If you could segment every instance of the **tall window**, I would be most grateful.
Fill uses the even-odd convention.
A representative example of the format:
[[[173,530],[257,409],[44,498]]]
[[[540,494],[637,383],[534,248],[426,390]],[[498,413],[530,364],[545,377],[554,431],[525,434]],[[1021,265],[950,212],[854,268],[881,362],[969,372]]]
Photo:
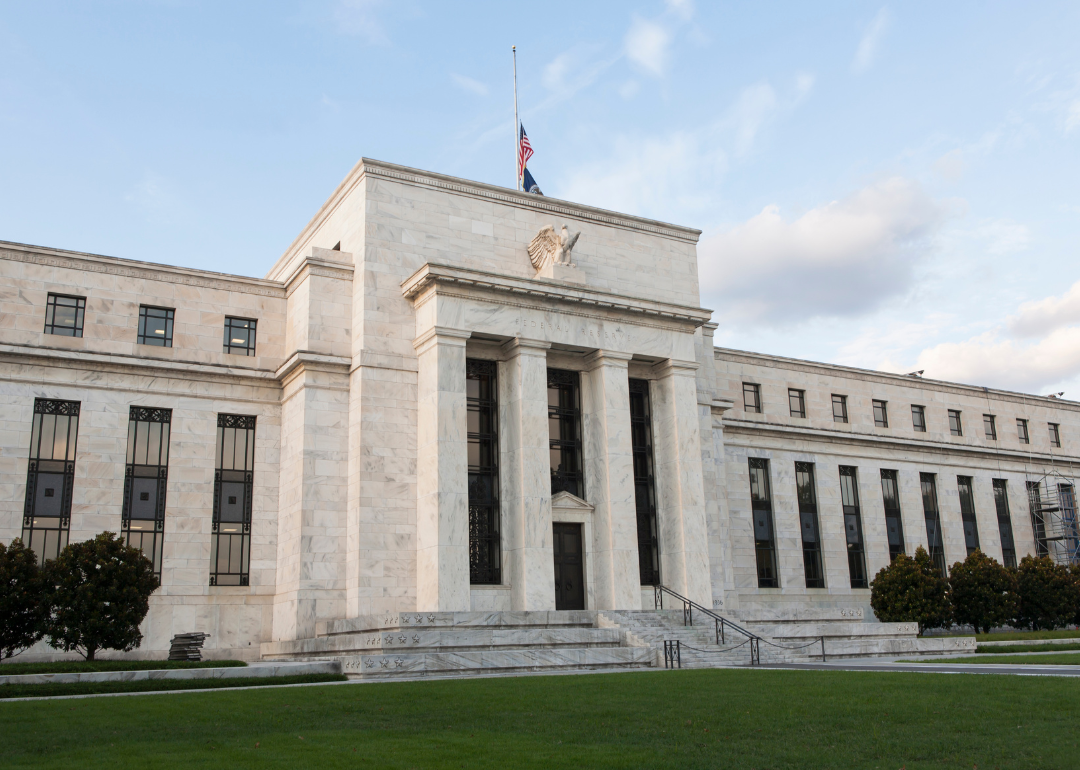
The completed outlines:
[[[1059,484],[1058,487],[1063,527],[1063,544],[1068,554],[1075,554],[1080,546],[1080,530],[1077,523],[1077,515],[1075,494],[1073,484]]]
[[[967,555],[971,555],[975,550],[979,549],[979,540],[973,492],[972,477],[968,476],[958,476],[957,481]]]
[[[961,412],[958,410],[948,410],[949,423],[951,436],[962,436]]]
[[[584,480],[582,468],[581,441],[580,379],[578,372],[553,369],[548,369],[549,452],[552,494],[561,491],[566,491],[584,499]]]
[[[223,352],[233,354],[245,356],[255,356],[257,320],[226,317],[224,327],[224,343]]]
[[[122,520],[122,531],[128,544],[141,550],[154,563],[154,572],[160,578],[161,570],[171,416],[171,409],[156,409],[132,406],[129,413],[126,468]]]
[[[85,305],[85,298],[50,293],[47,298],[46,317],[44,333],[48,334],[73,337],[83,337],[83,332]]]
[[[888,427],[887,402],[880,400],[872,400],[875,425],[877,427]]]
[[[762,413],[761,389],[759,384],[747,383],[743,383],[744,408],[745,412]]]
[[[984,414],[984,429],[987,440],[997,440],[996,429],[996,420],[994,415],[990,414]]]
[[[805,395],[805,391],[796,389],[789,389],[788,392],[790,413],[792,417],[806,418]]]
[[[936,490],[936,476],[931,473],[921,473],[920,478],[925,520],[930,557],[942,577],[946,576],[945,558],[941,531],[940,520]]]
[[[1060,429],[1059,424],[1052,423],[1048,423],[1049,438],[1051,447],[1061,448]]]
[[[497,363],[493,361],[467,359],[466,364],[467,428],[470,579],[471,584],[497,584],[501,583],[500,536],[497,424]]]
[[[832,394],[832,405],[834,421],[841,423],[848,423],[847,401],[847,397],[843,395]]]
[[[1033,532],[1036,548],[1036,557],[1048,556],[1049,552],[1040,486],[1040,481],[1027,481],[1027,488],[1030,514],[1032,521]]]
[[[1003,479],[993,479],[992,483],[994,495],[1002,549],[1003,565],[1007,567],[1016,567],[1017,562],[1007,492],[1007,481]]]
[[[217,433],[217,466],[215,477],[210,585],[249,585],[250,543],[253,488],[253,476],[256,417],[250,416],[219,414]]]
[[[42,399],[35,399],[23,518],[22,541],[34,551],[40,564],[56,558],[68,542],[80,407],[80,402]]]
[[[631,442],[633,457],[640,581],[642,585],[658,585],[660,581],[659,546],[653,468],[653,455],[651,437],[651,417],[648,380],[629,379],[629,388],[631,431]]]
[[[821,551],[816,492],[813,463],[795,462],[796,483],[800,517],[804,562],[806,588],[825,588],[825,582]]]
[[[145,306],[140,306],[139,329],[137,343],[141,344],[165,347],[172,347],[173,335],[174,309]]]
[[[905,547],[901,511],[896,470],[890,470],[882,469],[880,473],[890,556],[890,560],[894,560],[901,554],[905,553]]]
[[[1019,418],[1016,420],[1017,426],[1017,430],[1019,442],[1023,444],[1027,444],[1030,443],[1028,428],[1028,420]]]
[[[779,587],[772,512],[771,490],[769,480],[769,463],[768,459],[749,458],[749,469],[753,525],[759,587],[768,588]]]
[[[925,407],[918,405],[912,405],[911,409],[912,413],[912,417],[913,429],[917,432],[926,432]]]
[[[857,469],[849,466],[840,466],[839,470],[842,502],[844,516],[850,580],[851,588],[868,588],[858,491],[857,486]]]

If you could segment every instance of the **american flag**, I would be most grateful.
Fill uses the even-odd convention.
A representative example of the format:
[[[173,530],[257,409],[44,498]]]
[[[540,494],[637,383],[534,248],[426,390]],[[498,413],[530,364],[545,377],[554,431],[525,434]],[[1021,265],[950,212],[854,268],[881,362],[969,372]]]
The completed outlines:
[[[520,130],[519,135],[518,160],[518,176],[520,181],[528,160],[534,154],[522,123],[519,125]]]

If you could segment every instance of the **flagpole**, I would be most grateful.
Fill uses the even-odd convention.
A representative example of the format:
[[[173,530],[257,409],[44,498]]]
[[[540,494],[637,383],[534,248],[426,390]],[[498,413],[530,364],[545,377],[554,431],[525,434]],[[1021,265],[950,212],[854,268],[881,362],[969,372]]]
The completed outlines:
[[[521,191],[520,151],[520,146],[518,110],[517,91],[516,64],[516,45],[512,46],[513,59],[514,99],[514,108],[515,122],[514,126],[515,138],[515,188]]]

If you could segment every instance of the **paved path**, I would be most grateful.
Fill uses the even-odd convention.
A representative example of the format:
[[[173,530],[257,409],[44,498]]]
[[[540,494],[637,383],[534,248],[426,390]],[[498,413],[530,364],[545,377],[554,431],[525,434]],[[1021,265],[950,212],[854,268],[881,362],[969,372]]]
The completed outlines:
[[[851,661],[832,661],[823,663],[761,664],[761,669],[809,670],[835,670],[852,671],[972,674],[998,674],[1036,676],[1080,677],[1080,665],[1000,664],[918,663]]]

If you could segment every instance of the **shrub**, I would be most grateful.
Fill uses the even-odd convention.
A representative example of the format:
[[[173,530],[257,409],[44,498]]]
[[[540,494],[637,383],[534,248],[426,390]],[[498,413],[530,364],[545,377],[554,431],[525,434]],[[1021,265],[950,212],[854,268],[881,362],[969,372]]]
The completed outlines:
[[[951,568],[949,577],[950,595],[955,621],[960,624],[974,626],[977,632],[989,633],[992,627],[1006,624],[1016,617],[1018,608],[1017,583],[1015,574],[977,549],[962,562],[955,563]]]
[[[29,647],[42,638],[49,613],[49,606],[44,594],[45,587],[35,553],[23,545],[21,539],[15,538],[8,547],[0,542],[0,660],[11,657]]]
[[[1037,558],[1025,556],[1017,569],[1019,608],[1015,621],[1018,626],[1039,630],[1050,630],[1067,625],[1074,620],[1076,613],[1075,584],[1069,569],[1055,563],[1047,557]]]
[[[1071,575],[1073,583],[1074,609],[1074,614],[1072,623],[1080,628],[1080,563],[1074,562],[1070,568]]]
[[[901,554],[888,566],[878,572],[871,584],[871,606],[878,619],[884,622],[918,622],[920,635],[927,629],[945,626],[950,623],[952,616],[946,581],[938,573],[925,549],[919,546],[913,558]]]
[[[153,572],[153,564],[138,549],[125,545],[123,538],[110,532],[104,532],[91,540],[68,545],[55,560],[47,564],[46,573],[50,587],[53,615],[47,631],[50,645],[68,651],[75,650],[91,661],[99,648],[129,651],[138,647],[143,639],[138,627],[149,610],[149,598],[159,583]]]

